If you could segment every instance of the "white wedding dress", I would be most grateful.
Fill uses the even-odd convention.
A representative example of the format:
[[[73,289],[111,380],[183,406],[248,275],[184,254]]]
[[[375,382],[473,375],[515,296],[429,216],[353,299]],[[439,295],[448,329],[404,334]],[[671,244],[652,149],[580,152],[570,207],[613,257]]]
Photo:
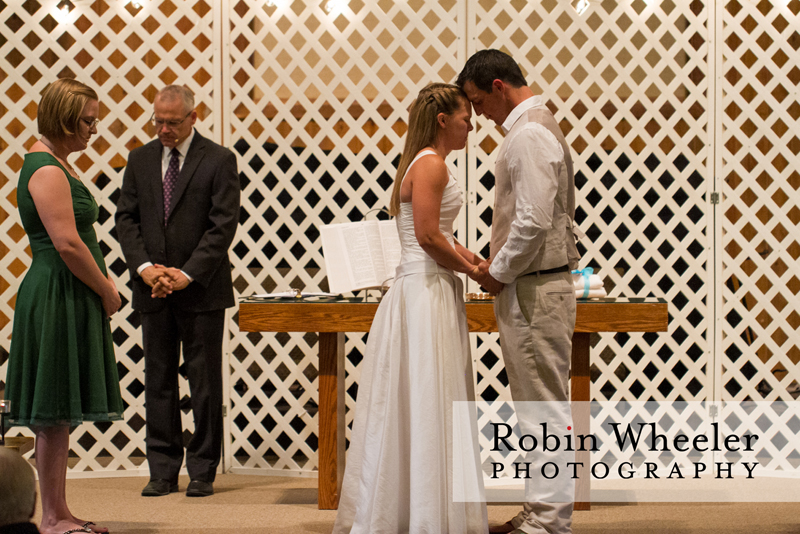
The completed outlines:
[[[393,285],[382,300],[371,327],[360,379],[353,428],[338,513],[334,529],[334,534],[486,534],[488,530],[474,411],[461,404],[454,414],[453,401],[474,401],[474,387],[462,282],[453,272],[438,265],[422,250],[415,237],[411,203],[402,203],[396,220],[402,248],[401,259]],[[453,223],[463,203],[459,186],[451,174],[443,195],[440,216],[440,230],[453,245]],[[472,496],[473,502],[457,502],[464,494]],[[435,152],[427,150],[420,153],[409,167],[422,157]]]

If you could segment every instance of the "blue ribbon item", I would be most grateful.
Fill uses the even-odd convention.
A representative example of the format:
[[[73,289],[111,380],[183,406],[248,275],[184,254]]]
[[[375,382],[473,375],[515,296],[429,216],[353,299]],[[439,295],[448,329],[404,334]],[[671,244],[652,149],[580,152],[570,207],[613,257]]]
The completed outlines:
[[[590,288],[590,278],[593,273],[593,267],[587,267],[583,269],[573,270],[571,274],[578,274],[583,277],[584,281],[584,290],[582,295],[577,298],[587,298],[589,294]]]

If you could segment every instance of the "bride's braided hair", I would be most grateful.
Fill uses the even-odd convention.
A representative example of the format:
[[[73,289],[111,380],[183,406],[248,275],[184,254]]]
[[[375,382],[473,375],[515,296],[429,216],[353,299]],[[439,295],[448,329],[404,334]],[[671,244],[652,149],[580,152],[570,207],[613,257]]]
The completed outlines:
[[[389,208],[390,214],[395,215],[399,212],[401,183],[409,166],[419,151],[436,143],[438,132],[438,123],[437,118],[440,113],[451,115],[459,110],[467,99],[465,94],[458,86],[442,83],[431,83],[422,89],[409,109],[409,117],[408,130],[402,155],[398,167]]]

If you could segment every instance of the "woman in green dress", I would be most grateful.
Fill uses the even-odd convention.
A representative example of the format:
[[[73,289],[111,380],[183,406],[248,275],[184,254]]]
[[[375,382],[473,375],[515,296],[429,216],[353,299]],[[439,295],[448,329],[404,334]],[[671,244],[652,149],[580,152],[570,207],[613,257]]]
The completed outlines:
[[[73,516],[67,505],[65,491],[70,428],[87,421],[108,421],[121,419],[123,409],[108,317],[119,309],[121,301],[114,283],[108,275],[93,226],[100,211],[91,194],[66,159],[71,153],[85,150],[98,124],[99,104],[96,92],[82,83],[69,79],[61,79],[50,85],[42,95],[37,115],[40,138],[26,155],[18,183],[17,199],[21,220],[30,241],[32,261],[17,294],[5,394],[12,404],[11,423],[30,427],[35,434],[35,452],[42,502],[42,521],[39,530],[44,534],[64,534],[74,532],[104,532],[108,530]]]

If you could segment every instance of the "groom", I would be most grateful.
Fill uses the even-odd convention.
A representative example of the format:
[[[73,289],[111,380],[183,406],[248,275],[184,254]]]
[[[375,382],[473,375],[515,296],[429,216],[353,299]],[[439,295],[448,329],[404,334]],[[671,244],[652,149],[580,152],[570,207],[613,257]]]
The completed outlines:
[[[495,311],[507,374],[521,429],[536,429],[540,420],[521,407],[534,405],[530,401],[539,401],[538,405],[552,407],[557,421],[548,420],[548,426],[567,432],[572,422],[569,410],[568,384],[572,339],[576,316],[576,302],[570,270],[577,267],[579,257],[573,234],[575,200],[573,168],[568,145],[557,123],[541,97],[533,94],[516,62],[508,55],[497,50],[483,50],[470,57],[455,83],[467,93],[477,115],[484,115],[502,127],[505,138],[497,156],[495,174],[495,195],[489,263],[483,262],[481,285],[496,296]],[[523,510],[509,522],[489,529],[491,533],[570,534],[573,506],[572,495],[539,486],[533,499],[527,491]]]

